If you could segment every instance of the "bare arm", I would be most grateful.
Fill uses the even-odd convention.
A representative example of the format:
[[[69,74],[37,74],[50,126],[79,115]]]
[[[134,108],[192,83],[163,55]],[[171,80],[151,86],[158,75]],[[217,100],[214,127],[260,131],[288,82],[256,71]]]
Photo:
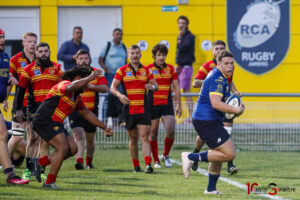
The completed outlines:
[[[98,119],[96,115],[85,107],[84,109],[79,110],[79,114],[86,120],[90,123],[102,129],[106,135],[107,136],[109,137],[113,135],[114,133],[111,129],[106,126],[106,124],[105,124]]]
[[[150,80],[149,81],[145,86],[145,88],[149,90],[156,91],[158,90],[158,85],[155,79],[154,78]]]
[[[113,81],[110,88],[110,92],[115,96],[119,98],[119,99],[124,105],[128,105],[129,103],[129,99],[125,95],[118,91],[118,87],[121,83],[121,81],[117,79],[113,79]]]
[[[181,95],[180,89],[179,85],[178,80],[173,80],[172,82],[172,86],[174,90],[175,96],[175,98],[177,102],[176,115],[179,117],[181,117],[182,113]]]
[[[88,84],[88,88],[89,88],[96,92],[103,93],[107,93],[108,91],[108,86],[105,84],[96,85],[92,84]]]
[[[231,82],[230,89],[232,92],[238,96],[242,96],[240,92],[238,92],[236,87],[234,83],[235,82]]]
[[[99,70],[95,70],[97,71],[93,71],[89,76],[82,79],[71,82],[66,88],[66,92],[69,93],[80,91],[86,87],[90,81],[94,80],[97,76],[101,74],[101,71]]]
[[[106,73],[110,73],[110,71],[106,65],[104,61],[104,58],[100,57],[99,58],[98,62],[101,67]]]
[[[210,94],[210,100],[213,108],[217,110],[222,112],[235,114],[238,115],[242,114],[245,108],[244,104],[242,102],[239,108],[235,108],[223,102],[222,101],[222,96],[220,95],[214,94]]]
[[[202,85],[204,81],[205,80],[195,79],[194,80],[192,86],[193,84],[193,88],[200,88]]]

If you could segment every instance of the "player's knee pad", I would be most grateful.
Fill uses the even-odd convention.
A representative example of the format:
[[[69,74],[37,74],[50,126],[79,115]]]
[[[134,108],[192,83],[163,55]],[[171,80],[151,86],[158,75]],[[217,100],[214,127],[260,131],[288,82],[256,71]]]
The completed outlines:
[[[228,133],[230,136],[232,132],[232,127],[224,127]]]
[[[25,130],[26,129],[20,128],[13,128],[12,131],[12,135],[15,136],[24,136]]]

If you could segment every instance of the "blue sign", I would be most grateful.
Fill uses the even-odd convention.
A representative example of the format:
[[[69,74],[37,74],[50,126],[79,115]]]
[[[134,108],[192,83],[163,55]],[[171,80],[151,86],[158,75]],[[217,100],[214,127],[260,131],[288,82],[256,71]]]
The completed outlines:
[[[162,6],[161,9],[162,12],[177,12],[178,10],[178,6]]]
[[[241,67],[250,72],[259,75],[270,71],[279,65],[285,57],[288,51],[290,42],[290,0],[227,0],[227,40],[229,49],[234,55],[235,60]]]

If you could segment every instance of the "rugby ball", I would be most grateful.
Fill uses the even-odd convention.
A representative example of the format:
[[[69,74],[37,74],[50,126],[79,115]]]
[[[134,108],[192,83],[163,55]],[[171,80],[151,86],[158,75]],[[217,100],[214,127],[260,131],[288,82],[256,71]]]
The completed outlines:
[[[238,96],[234,94],[232,94],[226,101],[225,103],[233,107],[238,108],[240,106],[241,102],[241,98]],[[236,116],[235,114],[227,113],[225,113],[225,115],[226,119],[230,119],[228,120],[235,118]]]

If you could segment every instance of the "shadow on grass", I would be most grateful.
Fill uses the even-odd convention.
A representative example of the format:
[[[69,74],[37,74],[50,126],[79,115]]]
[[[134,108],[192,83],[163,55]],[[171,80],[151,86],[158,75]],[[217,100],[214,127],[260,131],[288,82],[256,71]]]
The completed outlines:
[[[126,172],[133,172],[133,170],[129,169],[123,170],[125,169],[104,169],[103,172],[108,172],[112,173],[110,172],[114,173],[118,173],[121,172],[119,173]]]
[[[59,187],[59,185],[58,184],[59,189],[53,190],[55,189],[47,189],[36,186],[28,186],[28,190],[30,187],[30,189],[39,190],[40,192],[45,191],[54,191],[56,196],[60,194],[56,192],[74,192],[85,193],[90,194],[94,192],[101,193],[106,193],[113,194],[117,191],[113,190],[103,189],[95,189],[81,188],[73,187],[69,188],[63,187]],[[169,197],[169,194],[158,193],[157,191],[151,190],[143,190],[145,191],[137,192],[132,192],[122,191],[118,191],[118,195],[135,195],[140,194],[150,196],[154,195],[164,197]],[[12,195],[16,195],[12,193],[7,193],[7,195],[5,196]],[[149,186],[139,186],[137,187],[142,187],[149,188]],[[111,184],[114,185],[118,185],[116,184]],[[131,185],[126,185],[129,186],[133,186]]]
[[[113,183],[107,183],[91,182],[77,182],[61,181],[68,184],[70,184],[77,185],[75,184],[84,185],[95,185],[102,186],[100,185],[108,186],[106,185],[117,186],[132,187],[149,187],[149,185],[138,184],[134,184],[120,183],[111,182]],[[152,185],[151,187],[153,187]]]

